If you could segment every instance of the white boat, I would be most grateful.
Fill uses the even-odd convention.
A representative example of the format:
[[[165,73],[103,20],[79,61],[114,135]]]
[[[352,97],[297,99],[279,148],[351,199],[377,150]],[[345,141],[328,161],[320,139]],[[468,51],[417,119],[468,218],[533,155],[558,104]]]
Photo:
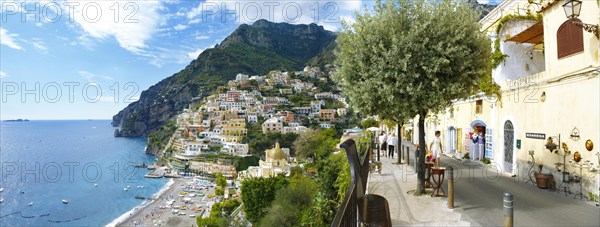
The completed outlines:
[[[4,188],[0,188],[0,192],[3,192],[4,190]]]
[[[33,204],[33,202],[31,202],[27,205],[30,206],[34,205]]]
[[[128,188],[123,188],[124,191],[128,191]]]
[[[64,199],[62,200],[63,204],[68,204],[69,202],[70,201]]]
[[[4,201],[4,199],[2,198],[0,198],[0,203],[3,203]]]
[[[95,185],[94,183],[94,187],[97,187],[98,186],[97,182]]]

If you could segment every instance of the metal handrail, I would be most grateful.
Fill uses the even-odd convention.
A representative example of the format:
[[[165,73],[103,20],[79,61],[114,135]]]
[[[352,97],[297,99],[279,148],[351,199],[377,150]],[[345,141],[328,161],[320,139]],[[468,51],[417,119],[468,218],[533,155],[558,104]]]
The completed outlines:
[[[342,226],[347,227],[353,226],[354,227],[360,226],[358,219],[358,213],[357,200],[359,196],[364,196],[366,190],[365,190],[368,178],[370,161],[372,152],[370,149],[373,146],[367,145],[367,152],[361,157],[358,156],[355,140],[349,139],[340,144],[340,148],[343,148],[346,152],[349,163],[351,175],[351,181],[343,201],[342,202],[330,227],[338,227]]]

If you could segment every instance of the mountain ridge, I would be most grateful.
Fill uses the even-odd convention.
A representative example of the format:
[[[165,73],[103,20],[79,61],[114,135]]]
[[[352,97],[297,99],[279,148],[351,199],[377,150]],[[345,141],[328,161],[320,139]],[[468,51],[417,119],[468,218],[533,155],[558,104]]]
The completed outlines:
[[[316,24],[296,25],[258,20],[253,25],[242,24],[219,44],[200,53],[198,57],[180,71],[160,81],[141,93],[139,100],[130,104],[113,117],[112,125],[119,128],[115,130],[115,136],[135,137],[146,136],[167,123],[180,111],[195,101],[199,101],[204,96],[240,73],[251,75],[263,75],[273,70],[301,70],[313,58],[321,53],[323,49],[335,41],[337,35]]]

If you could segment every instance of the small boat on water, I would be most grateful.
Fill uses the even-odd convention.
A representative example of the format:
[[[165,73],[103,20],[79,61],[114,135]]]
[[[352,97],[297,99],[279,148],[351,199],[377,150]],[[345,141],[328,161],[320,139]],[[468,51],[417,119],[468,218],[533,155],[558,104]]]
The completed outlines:
[[[4,188],[0,188],[0,192],[3,192],[4,190]]]
[[[128,188],[123,188],[124,191],[128,191]]]
[[[138,196],[140,195],[134,197],[137,199],[145,199],[145,197],[143,196]]]
[[[3,203],[4,201],[4,199],[2,198],[0,198],[0,203]]]
[[[25,194],[25,192],[24,191],[20,191],[20,194]]]
[[[69,202],[70,201],[64,199],[62,200],[63,204],[68,204]]]
[[[98,186],[97,182],[95,185],[94,183],[94,187],[97,187]]]
[[[138,168],[147,168],[147,165],[144,163],[140,164],[137,164],[133,167]]]
[[[33,202],[31,202],[27,205],[30,206],[34,205],[33,204]]]

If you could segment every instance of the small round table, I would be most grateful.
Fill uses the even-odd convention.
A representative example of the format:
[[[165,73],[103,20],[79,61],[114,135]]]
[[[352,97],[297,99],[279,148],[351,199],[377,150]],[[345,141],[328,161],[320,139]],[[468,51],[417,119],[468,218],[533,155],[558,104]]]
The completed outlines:
[[[434,163],[432,162],[425,162],[425,170],[426,174],[425,183],[425,188],[430,188],[432,187],[431,178],[431,169],[434,165]]]
[[[444,181],[445,167],[431,167],[431,172],[433,183],[434,188],[431,196],[433,197],[436,196],[440,196],[440,190],[441,190],[442,194],[441,196],[445,197],[447,195],[446,194],[442,187],[443,181]]]

